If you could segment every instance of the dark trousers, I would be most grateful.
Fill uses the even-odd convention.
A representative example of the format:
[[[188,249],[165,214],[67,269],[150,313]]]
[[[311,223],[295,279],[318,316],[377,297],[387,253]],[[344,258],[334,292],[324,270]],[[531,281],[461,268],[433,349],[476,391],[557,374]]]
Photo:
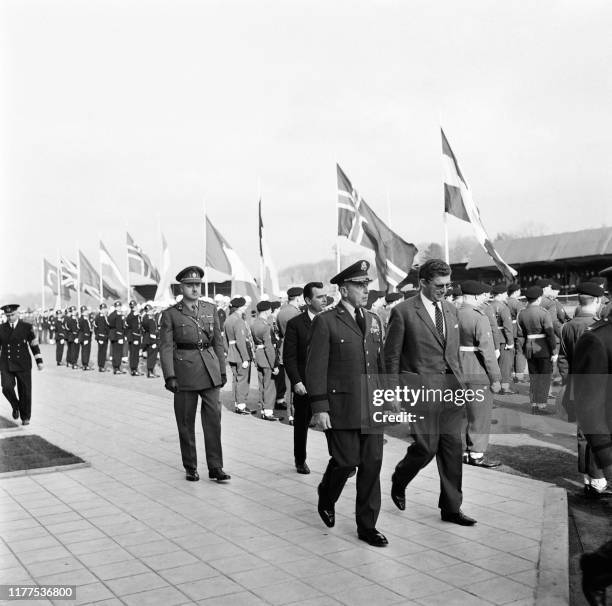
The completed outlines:
[[[153,343],[146,347],[147,357],[147,369],[150,373],[154,371],[158,355],[157,343]]]
[[[506,349],[506,344],[500,344],[500,357],[498,361],[501,374],[501,383],[505,388],[509,385],[511,378],[514,361],[514,348],[510,349]]]
[[[259,402],[262,410],[266,409],[270,410],[274,408],[276,394],[275,385],[273,380],[272,369],[257,366],[259,393]]]
[[[546,404],[551,384],[553,365],[550,358],[531,358],[527,360],[530,379],[530,399],[531,403]]]
[[[108,342],[109,342],[107,338],[103,339],[97,339],[98,346],[97,353],[97,361],[98,367],[104,369],[106,363],[108,348]]]
[[[221,405],[218,387],[199,391],[180,391],[174,395],[174,407],[179,437],[182,460],[183,465],[186,471],[195,471],[197,467],[197,457],[195,431],[195,420],[199,395],[201,399],[201,419],[204,435],[205,448],[207,465],[209,470],[223,467],[221,440]]]
[[[91,351],[91,337],[87,337],[83,342],[81,346],[81,361],[83,367],[88,367],[90,359]]]
[[[140,340],[136,340],[129,343],[129,362],[130,370],[137,371],[139,362],[140,354]]]
[[[121,368],[123,352],[123,344],[116,341],[112,341],[111,345],[112,365],[114,370],[118,370]]]
[[[360,430],[346,430],[333,429],[325,431],[330,459],[327,467],[319,486],[319,500],[326,509],[335,504],[339,498],[350,474],[357,466],[356,486],[357,490],[355,511],[357,527],[364,530],[375,528],[379,513],[381,504],[380,479],[379,479],[383,453],[383,434],[362,434]]]
[[[79,343],[73,342],[68,342],[67,361],[67,365],[76,365],[78,360],[79,352]]]
[[[62,362],[63,357],[64,353],[65,343],[62,343],[63,339],[57,339],[56,344],[56,360],[57,364],[61,364]]]
[[[467,389],[477,390],[478,394],[482,393],[484,398],[482,402],[475,401],[465,403],[466,414],[463,419],[463,429],[461,433],[462,439],[462,448],[464,451],[468,450],[475,453],[485,453],[488,447],[491,422],[491,414],[493,397],[489,387],[485,385],[481,385],[467,384]]]
[[[523,352],[521,343],[520,343],[519,339],[515,339],[514,343],[515,345],[514,350],[513,371],[517,374],[524,374],[526,366],[526,359]]]
[[[464,408],[453,405],[433,404],[422,412],[423,418],[414,422],[412,435],[414,442],[408,447],[405,457],[397,463],[392,479],[397,487],[404,489],[417,474],[423,468],[435,457],[439,471],[441,492],[438,505],[441,510],[453,513],[459,512],[462,501],[462,447],[461,430],[463,426]]]
[[[598,465],[594,455],[581,429],[579,427],[577,431],[578,469],[581,473],[588,475],[591,479],[602,479],[605,477],[603,472]]]
[[[11,405],[14,410],[18,410],[22,420],[28,420],[31,416],[31,370],[13,372],[6,370],[1,370],[1,380],[2,392]],[[15,384],[17,388],[17,394],[15,391]]]
[[[250,367],[242,368],[241,364],[230,363],[233,377],[232,390],[235,404],[246,404],[248,399],[249,391]]]
[[[307,445],[307,435],[312,415],[311,405],[308,397],[294,394],[293,400],[294,408],[294,457],[296,466],[306,463],[307,453],[306,449]]]
[[[285,399],[287,389],[286,384],[286,373],[283,365],[279,363],[279,370],[278,374],[274,376],[274,380],[276,389],[276,400],[277,402]]]

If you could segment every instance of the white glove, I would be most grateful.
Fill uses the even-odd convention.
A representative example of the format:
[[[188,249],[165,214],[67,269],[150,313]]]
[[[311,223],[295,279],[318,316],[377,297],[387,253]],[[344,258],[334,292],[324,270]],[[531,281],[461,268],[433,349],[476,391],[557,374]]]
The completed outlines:
[[[89,340],[85,340],[83,343],[84,345],[88,345],[89,344]]]
[[[78,344],[79,343],[79,339],[77,338],[75,338],[74,343]]]
[[[134,341],[133,343],[134,345],[138,345],[139,343],[139,341]]]
[[[248,368],[250,362],[247,360],[246,360],[242,362],[242,368],[244,369]]]
[[[104,343],[104,342],[105,341],[101,340],[97,342],[101,345],[105,344]]]
[[[151,347],[153,349],[155,349],[157,347],[156,344],[152,344]]]
[[[60,342],[61,345],[64,345],[65,341],[64,339],[61,339]]]
[[[119,339],[118,342],[118,344],[123,344],[124,342],[124,340],[123,339]]]

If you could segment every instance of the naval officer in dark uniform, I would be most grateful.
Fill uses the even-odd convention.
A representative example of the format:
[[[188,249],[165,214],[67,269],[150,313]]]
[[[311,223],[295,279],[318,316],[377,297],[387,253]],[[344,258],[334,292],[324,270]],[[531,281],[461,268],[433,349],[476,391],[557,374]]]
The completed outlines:
[[[166,388],[174,394],[174,407],[179,436],[182,459],[187,481],[198,481],[195,430],[195,420],[199,395],[202,401],[201,414],[209,478],[219,481],[229,480],[230,476],[223,471],[221,436],[221,414],[220,389],[226,382],[224,351],[216,307],[212,302],[199,301],[204,270],[196,266],[190,266],[180,272],[175,278],[181,285],[182,301],[162,312],[160,338],[160,357]]]
[[[325,430],[330,458],[328,465],[318,489],[318,513],[328,528],[335,525],[335,505],[351,473],[357,468],[356,486],[357,490],[355,510],[358,538],[374,546],[382,547],[388,544],[386,537],[375,528],[381,506],[380,475],[383,451],[383,433],[362,431],[368,420],[364,418],[365,401],[373,383],[384,370],[382,347],[382,324],[375,314],[364,309],[368,298],[368,261],[359,261],[331,279],[331,283],[339,286],[341,300],[338,305],[315,316],[312,322],[305,371],[306,391],[309,395],[314,421],[319,428]]]

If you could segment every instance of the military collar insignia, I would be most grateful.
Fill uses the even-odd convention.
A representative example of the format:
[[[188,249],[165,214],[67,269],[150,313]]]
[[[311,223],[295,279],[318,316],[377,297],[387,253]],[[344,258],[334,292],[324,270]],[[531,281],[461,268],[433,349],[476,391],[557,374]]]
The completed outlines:
[[[380,329],[378,323],[379,322],[373,321],[371,325],[371,329],[370,330],[371,334],[376,335],[377,335],[380,333]]]

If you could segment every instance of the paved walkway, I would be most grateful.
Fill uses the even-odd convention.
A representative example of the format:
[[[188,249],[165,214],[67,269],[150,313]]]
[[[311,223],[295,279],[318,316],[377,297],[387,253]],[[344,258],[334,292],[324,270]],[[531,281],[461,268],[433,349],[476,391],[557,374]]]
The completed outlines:
[[[436,605],[533,604],[541,537],[543,502],[547,484],[511,475],[464,467],[464,511],[480,521],[474,529],[441,523],[437,507],[438,481],[435,464],[423,471],[407,491],[408,509],[398,512],[389,497],[391,468],[406,450],[403,441],[389,437],[382,472],[383,506],[377,527],[388,536],[391,545],[379,550],[357,540],[353,518],[354,480],[350,480],[338,505],[336,528],[325,529],[316,512],[315,489],[328,458],[323,434],[310,432],[309,443],[310,476],[296,475],[292,465],[292,427],[223,412],[223,438],[226,468],[233,480],[224,486],[206,480],[186,483],[180,461],[171,397],[159,381],[50,367],[34,376],[33,421],[29,427],[3,431],[3,436],[24,432],[35,433],[91,462],[90,468],[2,479],[0,483],[1,583],[77,584],[77,603],[174,606],[181,604],[321,604],[404,604]],[[198,451],[204,453],[200,429]]]

